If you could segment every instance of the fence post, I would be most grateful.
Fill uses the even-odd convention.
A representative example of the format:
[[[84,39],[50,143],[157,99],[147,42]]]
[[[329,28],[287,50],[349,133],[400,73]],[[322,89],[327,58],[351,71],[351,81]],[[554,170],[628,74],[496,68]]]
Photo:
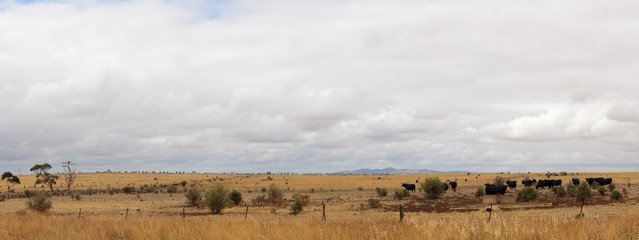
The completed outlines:
[[[322,217],[322,221],[326,222],[325,206],[325,204],[323,200],[322,203],[322,211],[323,209]]]
[[[400,215],[400,222],[403,222],[404,214],[404,210],[402,205],[400,203],[399,207]]]
[[[81,207],[79,210],[78,217],[82,216],[81,215]]]
[[[489,211],[489,215],[488,222],[490,223],[492,212],[492,208],[493,204],[491,204],[489,209],[486,209]]]
[[[183,213],[182,214],[184,220],[185,218],[185,208],[183,208]]]
[[[127,208],[126,210],[125,219],[128,219],[128,215],[129,209]]]
[[[246,222],[249,208],[249,206],[247,203],[246,207],[245,216],[245,220],[244,218],[245,221],[243,222]]]

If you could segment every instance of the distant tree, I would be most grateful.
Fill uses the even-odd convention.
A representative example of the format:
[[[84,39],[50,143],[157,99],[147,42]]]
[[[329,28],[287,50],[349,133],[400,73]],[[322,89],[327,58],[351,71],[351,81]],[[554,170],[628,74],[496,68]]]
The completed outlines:
[[[71,187],[75,181],[77,177],[77,172],[76,174],[77,169],[75,164],[70,161],[65,161],[67,162],[62,162],[63,170],[64,171],[63,176],[63,181],[67,187],[67,190],[71,191]]]
[[[45,184],[49,186],[52,192],[53,192],[53,187],[57,182],[59,178],[59,176],[50,173],[47,171],[52,168],[50,164],[46,163],[42,164],[36,164],[29,170],[35,173],[37,178],[36,183],[37,184]]]
[[[581,207],[580,212],[578,216],[580,217],[583,216],[583,207],[584,205],[592,196],[591,188],[586,181],[582,181],[575,192],[576,202],[581,203]]]
[[[11,192],[11,188],[16,184],[20,184],[21,183],[19,178],[11,173],[12,172],[6,172],[2,174],[2,180],[7,182],[8,193],[9,192]]]

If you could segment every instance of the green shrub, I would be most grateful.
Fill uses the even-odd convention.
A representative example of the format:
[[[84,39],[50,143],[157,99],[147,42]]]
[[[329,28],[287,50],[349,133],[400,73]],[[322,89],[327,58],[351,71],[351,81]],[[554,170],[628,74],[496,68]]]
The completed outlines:
[[[576,193],[575,198],[576,196],[576,202],[583,203],[588,202],[586,201],[592,197],[591,187],[587,184],[587,182],[582,182],[578,187]]]
[[[440,182],[442,181],[438,178],[427,178],[421,183],[421,187],[424,191],[424,194],[426,198],[431,199],[435,199],[439,198],[441,194],[445,193],[445,184],[447,183]]]
[[[539,195],[537,191],[537,190],[532,187],[524,187],[523,189],[517,192],[517,196],[516,201],[521,202],[526,202],[531,201],[537,199],[538,195]]]
[[[552,188],[552,190],[555,194],[558,197],[562,197],[566,196],[566,192],[564,188],[562,187],[564,186],[556,186]]]
[[[380,200],[376,199],[369,199],[368,202],[368,207],[371,208],[379,208],[380,206]]]
[[[223,210],[226,206],[228,199],[227,194],[228,196],[228,190],[225,189],[223,185],[219,184],[218,184],[211,190],[207,192],[205,196],[206,200],[206,206],[211,210],[212,214],[221,214]]]
[[[605,195],[606,193],[606,188],[603,186],[599,186],[601,187],[597,188],[599,194],[601,195]]]
[[[186,191],[185,196],[187,199],[187,201],[188,205],[193,206],[198,206],[200,203],[202,198],[202,194],[200,190],[198,188],[194,187],[191,188]]]
[[[241,203],[242,201],[242,195],[239,191],[235,190],[232,190],[229,194],[229,199],[233,201],[234,205],[237,205]]]
[[[480,187],[477,187],[475,194],[476,197],[481,197],[485,195],[485,191],[484,188]]]
[[[292,214],[296,215],[302,212],[303,210],[304,204],[299,200],[293,200],[295,201],[291,204],[291,208]]]
[[[599,184],[598,182],[594,181],[590,187],[592,188],[590,189],[598,189],[600,185]]]
[[[187,182],[188,181],[183,181],[180,183],[184,188],[186,186]]]
[[[576,195],[576,193],[578,186],[573,184],[568,184],[566,187],[566,195],[570,197],[575,197]]]
[[[395,198],[399,199],[397,200],[402,200],[404,198],[409,196],[410,194],[408,190],[406,189],[402,189],[400,190],[396,190],[395,193]]]
[[[497,186],[503,186],[505,185],[505,181],[506,181],[503,177],[499,176],[498,176],[494,179],[494,183],[493,184]]]
[[[608,185],[609,191],[611,191],[611,192],[616,189],[616,187],[615,183],[612,183]]]
[[[621,193],[617,190],[612,190],[611,194],[610,195],[611,199],[617,200],[621,199]]]
[[[133,188],[131,187],[126,186],[128,187],[123,187],[122,191],[124,192],[122,193],[129,194],[133,192]],[[92,192],[91,193],[92,195]]]
[[[28,208],[39,212],[45,212],[52,208],[52,202],[49,198],[46,193],[42,192],[36,192],[26,203]]]
[[[283,193],[281,189],[274,184],[271,184],[269,187],[268,192],[267,194],[269,199],[282,199],[283,197]]]
[[[381,197],[387,196],[388,192],[386,188],[376,188],[377,195]]]

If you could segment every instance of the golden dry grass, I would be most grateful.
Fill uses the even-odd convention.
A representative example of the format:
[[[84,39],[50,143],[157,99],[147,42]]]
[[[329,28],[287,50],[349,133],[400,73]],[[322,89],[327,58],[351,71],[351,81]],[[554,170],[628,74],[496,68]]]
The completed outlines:
[[[67,196],[53,197],[53,208],[48,214],[24,213],[26,198],[16,198],[0,203],[0,239],[639,239],[639,173],[583,173],[549,177],[568,181],[573,177],[612,177],[618,189],[627,188],[629,194],[624,201],[588,206],[584,209],[586,217],[581,219],[573,217],[580,211],[576,206],[566,205],[556,208],[507,211],[500,210],[500,206],[495,206],[491,223],[487,222],[487,211],[433,213],[425,212],[407,212],[403,223],[398,222],[399,214],[393,207],[412,201],[424,205],[433,204],[413,197],[401,201],[391,198],[392,190],[401,188],[401,183],[429,177],[438,177],[443,180],[458,180],[459,191],[445,193],[446,199],[471,198],[475,188],[493,180],[497,176],[519,181],[526,177],[546,180],[546,174],[470,174],[383,176],[337,176],[271,175],[274,180],[268,180],[266,175],[186,174],[131,174],[103,173],[99,174],[80,174],[77,183],[73,188],[78,190],[116,188],[132,186],[171,184],[185,181],[205,189],[219,183],[224,184],[227,188],[240,190],[247,202],[261,194],[260,189],[274,183],[285,191],[285,199],[296,193],[308,194],[311,198],[311,204],[305,208],[302,214],[296,216],[290,215],[287,206],[277,207],[250,207],[248,218],[244,223],[244,207],[227,208],[221,216],[213,216],[205,209],[186,207],[183,187],[179,186],[180,193],[106,194],[84,195],[79,202]],[[35,176],[21,176],[23,184],[15,186],[18,191],[42,189],[41,185],[34,187]],[[381,209],[362,209],[360,205],[370,198],[382,199]],[[389,197],[378,197],[374,190],[377,186],[390,189]],[[322,201],[327,203],[328,222],[320,222]],[[544,190],[543,196],[552,195],[548,190]],[[188,214],[184,220],[181,216],[183,210]],[[78,210],[82,208],[82,215],[78,217]],[[128,219],[124,218],[128,208]],[[486,207],[480,204],[479,209]]]

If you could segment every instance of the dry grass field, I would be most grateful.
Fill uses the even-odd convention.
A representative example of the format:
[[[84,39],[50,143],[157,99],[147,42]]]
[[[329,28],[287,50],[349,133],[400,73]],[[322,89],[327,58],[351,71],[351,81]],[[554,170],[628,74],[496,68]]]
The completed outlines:
[[[52,197],[53,207],[47,214],[25,211],[27,198],[12,198],[0,203],[0,239],[639,239],[639,173],[569,173],[548,178],[547,173],[517,174],[479,174],[350,176],[185,174],[92,173],[79,175],[74,190],[99,190],[94,194],[84,194],[79,201],[65,195]],[[507,203],[494,205],[489,223],[486,208],[491,205],[474,196],[475,188],[493,180],[497,176],[520,182],[525,176],[534,179],[562,179],[566,185],[573,176],[582,180],[588,177],[612,177],[617,188],[627,193],[622,200],[611,200],[608,195],[600,195],[593,190],[594,199],[584,207],[585,218],[574,218],[579,210],[573,199],[556,197],[550,190],[541,190],[539,199],[530,203]],[[226,188],[240,190],[246,203],[225,209],[223,215],[212,215],[206,208],[187,207],[184,191],[194,185],[205,190],[222,183]],[[437,177],[442,180],[457,180],[459,186],[456,192],[448,191],[439,200],[426,200],[420,191],[401,201],[393,198],[394,191],[400,189],[402,183],[414,183],[428,177]],[[297,193],[310,196],[311,202],[300,215],[292,215],[288,206],[253,206],[250,201],[262,194],[262,188],[268,188],[273,183],[283,190],[286,199]],[[35,183],[35,176],[21,176],[22,184],[15,186],[17,196],[28,190],[49,190]],[[119,193],[108,194],[107,188],[120,189],[127,186],[146,191],[129,194]],[[367,199],[380,199],[380,208],[367,208]],[[389,189],[389,195],[381,198],[374,190],[379,187]],[[403,222],[399,221],[399,204],[407,210]],[[327,222],[321,221],[323,201],[326,205]],[[167,186],[175,185],[178,193],[167,193]],[[187,181],[186,187],[182,187],[181,181]]]

